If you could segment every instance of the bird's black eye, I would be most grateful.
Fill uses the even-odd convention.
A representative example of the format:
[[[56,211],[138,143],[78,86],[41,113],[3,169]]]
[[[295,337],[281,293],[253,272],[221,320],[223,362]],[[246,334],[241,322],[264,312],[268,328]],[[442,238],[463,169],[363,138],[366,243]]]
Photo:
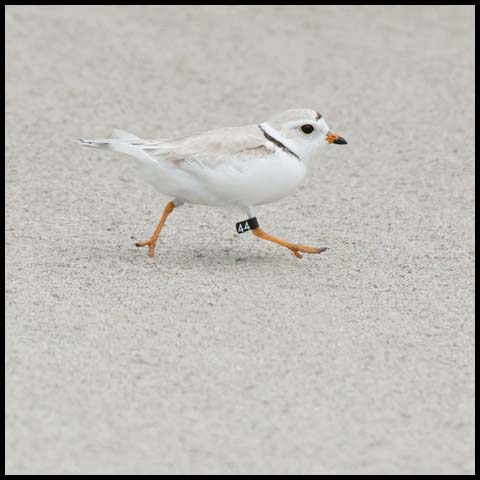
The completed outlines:
[[[312,125],[308,124],[301,126],[301,129],[304,133],[309,134],[313,132],[314,131],[314,127]]]

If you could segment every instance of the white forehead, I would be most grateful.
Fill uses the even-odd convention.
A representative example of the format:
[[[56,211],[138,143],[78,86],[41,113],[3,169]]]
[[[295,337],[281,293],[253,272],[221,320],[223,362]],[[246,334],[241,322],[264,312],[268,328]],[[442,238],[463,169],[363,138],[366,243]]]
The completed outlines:
[[[305,124],[317,125],[317,128],[321,131],[325,131],[329,129],[328,125],[323,117],[313,120],[311,118],[297,119],[286,122],[284,125],[287,129],[294,129],[299,127]]]
[[[325,120],[319,112],[311,109],[293,109],[281,113],[268,121],[263,123],[262,125],[268,125],[268,127],[271,131],[282,132],[285,133],[297,129],[303,125],[308,124],[313,125],[318,132],[326,135],[329,130],[329,128]]]
[[[328,125],[323,117],[316,121],[318,126],[321,131],[328,131],[329,129]]]

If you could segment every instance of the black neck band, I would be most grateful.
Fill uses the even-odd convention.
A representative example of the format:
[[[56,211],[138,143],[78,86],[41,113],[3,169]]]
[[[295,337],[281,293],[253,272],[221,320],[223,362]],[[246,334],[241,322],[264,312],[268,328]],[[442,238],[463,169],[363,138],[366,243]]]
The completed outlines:
[[[266,139],[273,143],[277,146],[282,149],[286,152],[294,156],[299,160],[300,160],[297,154],[296,154],[292,151],[286,146],[282,143],[270,135],[263,129],[261,125],[257,125],[263,133]]]

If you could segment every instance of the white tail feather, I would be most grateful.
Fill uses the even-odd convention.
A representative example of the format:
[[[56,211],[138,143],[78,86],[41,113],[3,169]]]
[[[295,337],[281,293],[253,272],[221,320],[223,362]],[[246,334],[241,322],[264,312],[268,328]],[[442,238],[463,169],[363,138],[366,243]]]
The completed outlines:
[[[120,129],[114,129],[113,132],[113,138],[120,139],[135,141],[142,141],[142,139],[132,134],[127,132]]]
[[[135,158],[143,164],[159,163],[154,158],[147,154],[145,152],[142,147],[145,145],[145,141],[132,134],[119,129],[114,129],[112,136],[114,138],[106,139],[94,139],[96,140],[82,139],[78,140],[80,144],[90,147],[107,149],[126,154]]]

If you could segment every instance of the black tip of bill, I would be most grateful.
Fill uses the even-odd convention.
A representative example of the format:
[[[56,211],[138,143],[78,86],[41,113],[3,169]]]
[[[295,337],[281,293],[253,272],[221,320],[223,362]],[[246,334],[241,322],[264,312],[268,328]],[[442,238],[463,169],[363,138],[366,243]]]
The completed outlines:
[[[348,143],[347,142],[343,137],[338,137],[332,142],[335,144],[343,145]]]

